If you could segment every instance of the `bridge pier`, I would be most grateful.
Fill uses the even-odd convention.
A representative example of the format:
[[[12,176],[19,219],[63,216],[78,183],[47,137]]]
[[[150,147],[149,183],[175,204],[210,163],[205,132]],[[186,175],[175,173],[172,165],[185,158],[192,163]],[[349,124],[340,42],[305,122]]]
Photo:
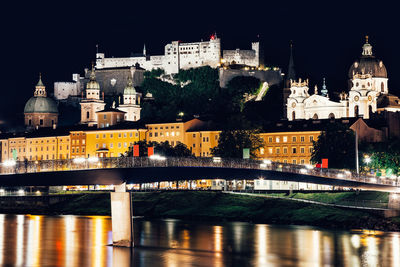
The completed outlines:
[[[115,186],[115,192],[111,192],[111,210],[112,228],[112,232],[113,246],[129,247],[133,247],[133,221],[132,217],[133,215],[132,208],[131,193],[126,191],[126,183]]]
[[[400,210],[400,193],[391,193],[389,194],[389,198],[388,207],[389,209]]]

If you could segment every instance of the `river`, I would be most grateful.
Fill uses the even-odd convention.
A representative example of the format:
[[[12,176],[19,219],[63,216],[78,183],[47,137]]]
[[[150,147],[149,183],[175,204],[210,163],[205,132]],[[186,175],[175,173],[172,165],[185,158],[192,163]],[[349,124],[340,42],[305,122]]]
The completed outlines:
[[[106,216],[74,216],[0,215],[0,266],[112,266],[123,267],[128,266],[175,267],[198,266],[387,266],[400,267],[400,233],[361,230],[343,231],[335,231],[303,226],[280,226],[234,222],[217,223],[185,221],[169,219],[163,220],[147,220],[135,217],[135,249],[108,247],[111,242],[111,219]]]

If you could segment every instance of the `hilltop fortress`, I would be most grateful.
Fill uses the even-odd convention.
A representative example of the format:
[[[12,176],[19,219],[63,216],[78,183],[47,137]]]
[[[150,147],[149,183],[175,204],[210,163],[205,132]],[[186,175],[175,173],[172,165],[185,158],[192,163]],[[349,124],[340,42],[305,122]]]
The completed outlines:
[[[258,78],[263,82],[267,82],[271,85],[281,82],[281,70],[277,68],[272,69],[264,67],[264,54],[259,42],[251,42],[251,50],[243,50],[239,49],[231,50],[221,50],[221,39],[214,34],[208,41],[185,43],[178,41],[173,41],[165,46],[164,55],[148,55],[145,45],[142,52],[131,56],[118,58],[108,57],[103,53],[96,53],[96,62],[95,67],[97,80],[106,95],[118,94],[122,94],[129,76],[132,78],[133,86],[139,86],[143,81],[145,71],[150,71],[154,69],[163,69],[166,75],[175,74],[181,70],[205,66],[209,66],[213,68],[220,68],[220,85],[225,86],[228,81],[232,78],[239,75],[244,76],[253,76]],[[69,82],[54,82],[54,95],[57,100],[65,100],[71,96],[75,96],[80,97],[87,83],[90,79],[90,71],[85,69],[83,78],[80,74],[73,74],[73,80]],[[239,69],[232,69],[228,66],[239,66]]]

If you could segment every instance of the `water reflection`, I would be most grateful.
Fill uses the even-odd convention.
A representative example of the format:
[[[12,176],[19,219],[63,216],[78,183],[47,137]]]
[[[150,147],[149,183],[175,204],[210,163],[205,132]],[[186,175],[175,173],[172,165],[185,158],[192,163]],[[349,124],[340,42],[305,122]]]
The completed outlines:
[[[327,265],[340,266],[387,266],[400,267],[400,233],[387,233],[371,231],[329,231],[308,227],[273,226],[262,224],[252,224],[235,222],[219,224],[173,220],[160,220],[150,221],[135,219],[135,249],[115,248],[106,245],[111,243],[111,222],[109,217],[99,216],[87,217],[67,216],[0,215],[0,266],[116,266],[120,267],[137,266],[155,266],[176,267],[196,265],[197,266],[323,266]]]

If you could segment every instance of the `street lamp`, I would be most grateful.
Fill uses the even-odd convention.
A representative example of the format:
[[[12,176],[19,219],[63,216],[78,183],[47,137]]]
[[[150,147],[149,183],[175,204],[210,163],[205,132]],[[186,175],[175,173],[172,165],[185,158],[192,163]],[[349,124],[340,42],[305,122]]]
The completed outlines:
[[[368,155],[364,157],[364,162],[368,165],[371,161],[371,159]]]

